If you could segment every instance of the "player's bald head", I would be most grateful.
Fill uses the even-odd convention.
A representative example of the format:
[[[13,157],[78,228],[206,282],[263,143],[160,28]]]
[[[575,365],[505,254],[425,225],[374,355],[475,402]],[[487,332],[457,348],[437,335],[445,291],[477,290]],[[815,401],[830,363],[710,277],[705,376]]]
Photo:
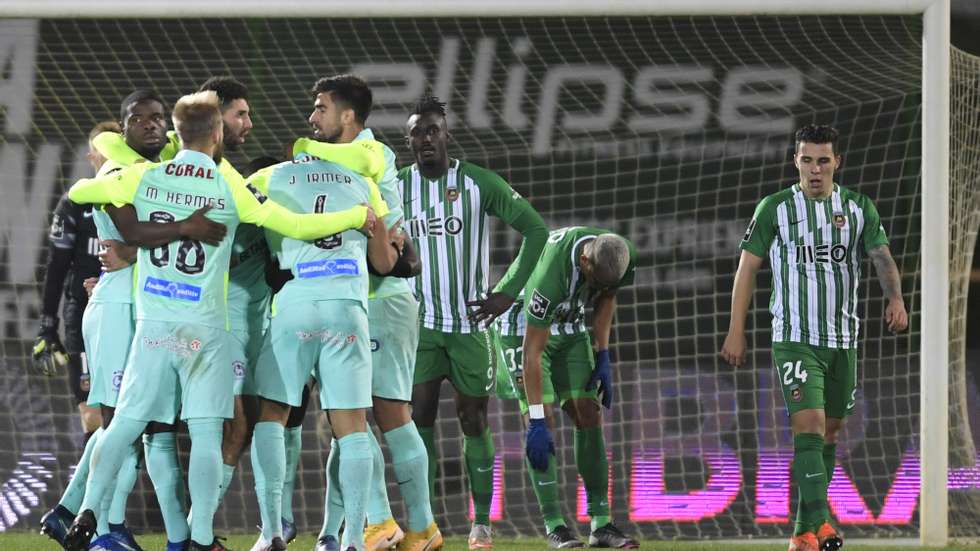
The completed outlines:
[[[616,286],[625,274],[630,262],[630,254],[628,246],[623,238],[614,234],[603,234],[596,237],[590,245],[587,255],[592,268],[592,278],[595,285],[599,287],[605,287]]]

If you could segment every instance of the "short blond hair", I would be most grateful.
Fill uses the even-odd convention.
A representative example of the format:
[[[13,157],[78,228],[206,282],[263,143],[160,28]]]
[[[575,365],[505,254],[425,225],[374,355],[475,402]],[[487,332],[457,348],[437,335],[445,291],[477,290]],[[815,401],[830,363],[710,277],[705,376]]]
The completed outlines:
[[[175,130],[184,144],[195,144],[206,140],[215,129],[221,127],[222,121],[219,98],[214,91],[204,91],[182,96],[173,108],[172,118]]]

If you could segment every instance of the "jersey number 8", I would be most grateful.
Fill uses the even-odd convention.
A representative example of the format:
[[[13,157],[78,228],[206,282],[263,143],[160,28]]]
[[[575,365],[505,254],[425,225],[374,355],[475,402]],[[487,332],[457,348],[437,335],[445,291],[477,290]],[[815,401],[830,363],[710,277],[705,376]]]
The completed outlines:
[[[187,239],[182,239],[179,244],[176,254],[175,268],[182,273],[189,275],[195,275],[201,273],[204,269],[206,257],[205,249],[199,241]],[[170,262],[170,253],[169,244],[150,250],[150,260],[153,265],[159,268],[167,267]],[[150,222],[165,223],[176,222],[175,215],[165,211],[153,211],[149,217]]]

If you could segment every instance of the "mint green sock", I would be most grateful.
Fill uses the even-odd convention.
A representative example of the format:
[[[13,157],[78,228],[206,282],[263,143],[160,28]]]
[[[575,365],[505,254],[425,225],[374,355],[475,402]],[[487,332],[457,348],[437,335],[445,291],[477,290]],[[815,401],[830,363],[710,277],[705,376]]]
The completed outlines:
[[[223,500],[233,478],[236,466],[232,465],[228,465],[223,463],[221,469],[222,476],[221,480],[219,496],[219,505]]]
[[[482,435],[473,437],[464,435],[463,453],[474,507],[474,524],[490,525],[489,516],[493,493],[495,450],[489,426]]]
[[[90,463],[90,469],[84,497],[79,511],[91,510],[98,515],[102,508],[103,500],[115,486],[115,482],[120,468],[127,455],[127,449],[145,428],[146,423],[116,415],[108,428],[104,431],[92,453]]]
[[[366,513],[368,524],[379,524],[393,517],[388,498],[385,477],[385,463],[382,450],[372,430],[368,429],[366,433],[369,437],[373,459],[372,475],[369,486]]]
[[[143,436],[146,469],[153,485],[163,519],[168,540],[172,542],[186,541],[190,536],[190,530],[187,521],[187,509],[182,496],[184,496],[182,471],[177,456],[175,432],[162,432]]]
[[[191,526],[191,539],[199,544],[209,545],[214,541],[213,526],[213,517],[218,505],[222,475],[222,463],[223,418],[196,418],[187,420],[188,431],[191,439],[191,447],[188,468],[188,487],[194,510],[194,515]]]
[[[84,496],[89,470],[91,455],[99,439],[105,430],[100,427],[91,435],[86,443],[81,457],[75,471],[66,487],[59,504],[74,514],[78,513]]]
[[[295,522],[292,504],[298,464],[302,448],[302,426],[295,427],[286,427],[284,430],[284,436],[285,454],[286,462],[282,498],[282,506],[281,513],[283,518],[290,522]]]
[[[365,432],[356,432],[339,439],[338,444],[340,451],[339,480],[344,504],[344,512],[347,528],[344,532],[344,540],[359,550],[364,548],[363,532],[366,516],[365,508],[371,480],[374,460],[369,435]]]
[[[123,524],[125,520],[126,507],[128,498],[134,487],[139,473],[138,465],[139,455],[135,444],[129,445],[128,454],[121,465],[108,510],[108,514],[107,519],[109,524]]]
[[[428,459],[425,445],[414,423],[410,422],[387,432],[383,435],[391,453],[394,471],[407,512],[409,530],[415,532],[421,531],[428,527],[433,521],[430,501],[428,479]]]
[[[339,540],[339,534],[340,528],[344,521],[344,502],[341,494],[339,476],[340,452],[339,445],[336,438],[331,439],[330,451],[328,455],[326,468],[327,484],[325,500],[324,519],[319,537],[331,536]]]
[[[262,524],[262,536],[267,541],[282,536],[281,513],[281,503],[283,483],[285,471],[285,457],[284,426],[276,422],[260,422],[255,425],[252,443],[252,461],[256,492],[259,501]]]

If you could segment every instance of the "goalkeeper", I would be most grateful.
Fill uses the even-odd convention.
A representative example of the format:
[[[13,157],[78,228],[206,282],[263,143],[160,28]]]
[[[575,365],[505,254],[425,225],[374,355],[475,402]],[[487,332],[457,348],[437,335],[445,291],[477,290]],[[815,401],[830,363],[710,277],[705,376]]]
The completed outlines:
[[[554,446],[549,426],[553,426],[552,405],[556,398],[575,424],[574,441],[577,470],[584,482],[591,525],[589,546],[632,549],[639,546],[637,541],[627,536],[611,523],[608,499],[608,468],[599,402],[609,410],[613,398],[611,368],[608,344],[618,288],[633,284],[636,251],[628,240],[599,228],[569,227],[552,231],[539,261],[528,281],[522,296],[500,322],[504,356],[510,376],[498,375],[498,397],[519,398],[522,414],[530,417],[526,440],[526,452],[530,476],[545,522],[549,546],[553,548],[583,547],[565,523],[559,502]],[[593,303],[592,343],[584,322],[586,302]]]

